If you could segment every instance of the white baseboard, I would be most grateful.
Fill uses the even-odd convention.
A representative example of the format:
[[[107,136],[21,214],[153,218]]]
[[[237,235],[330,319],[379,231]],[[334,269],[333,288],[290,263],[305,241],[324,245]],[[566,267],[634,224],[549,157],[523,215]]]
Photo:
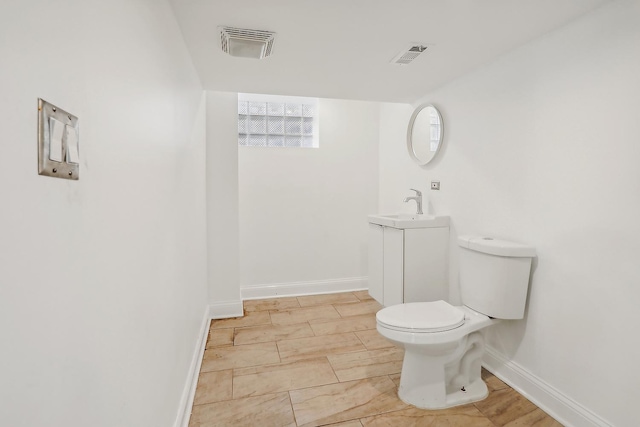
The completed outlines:
[[[484,367],[561,423],[567,427],[612,427],[612,425],[550,385],[515,362],[510,361],[493,348],[487,346],[483,360]]]
[[[206,307],[201,326],[199,335],[195,347],[181,399],[177,416],[173,427],[188,427],[199,375],[208,336],[210,321],[210,308]]]
[[[223,301],[209,304],[209,319],[216,319],[236,317],[241,317],[244,315],[243,310],[243,305],[241,300],[237,300],[233,301]]]
[[[188,427],[191,414],[191,410],[195,396],[200,370],[206,346],[210,323],[212,319],[239,317],[243,316],[243,306],[242,301],[227,301],[210,304],[206,307],[200,331],[199,338],[196,344],[184,389],[180,402],[179,411],[173,427]]]
[[[332,279],[315,281],[264,284],[247,286],[241,289],[242,300],[295,296],[344,292],[359,290],[363,290],[368,288],[368,277],[355,277],[351,278]]]

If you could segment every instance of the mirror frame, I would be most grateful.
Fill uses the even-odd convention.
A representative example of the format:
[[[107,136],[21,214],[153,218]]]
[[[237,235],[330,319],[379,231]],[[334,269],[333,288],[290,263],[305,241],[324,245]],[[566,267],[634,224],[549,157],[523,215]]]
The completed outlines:
[[[415,109],[410,119],[407,132],[407,149],[411,158],[419,165],[422,166],[426,165],[435,159],[440,151],[443,144],[444,132],[444,123],[441,115],[437,107],[432,104],[422,104]],[[422,160],[417,157],[413,148],[413,139],[412,137],[414,125],[419,113],[428,107],[432,107],[436,113],[440,122],[441,126],[440,138],[438,143],[438,147],[431,157],[431,158],[426,161]]]

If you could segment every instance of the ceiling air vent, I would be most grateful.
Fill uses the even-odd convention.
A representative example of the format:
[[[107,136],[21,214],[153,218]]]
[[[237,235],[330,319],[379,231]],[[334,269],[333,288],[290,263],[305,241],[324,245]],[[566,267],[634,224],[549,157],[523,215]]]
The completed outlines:
[[[404,65],[408,65],[416,58],[427,49],[427,45],[417,44],[412,44],[397,55],[390,61],[393,64]]]
[[[273,43],[275,38],[275,33],[267,31],[246,29],[220,26],[221,47],[223,51],[233,56],[240,57],[260,59],[267,57],[271,55]]]

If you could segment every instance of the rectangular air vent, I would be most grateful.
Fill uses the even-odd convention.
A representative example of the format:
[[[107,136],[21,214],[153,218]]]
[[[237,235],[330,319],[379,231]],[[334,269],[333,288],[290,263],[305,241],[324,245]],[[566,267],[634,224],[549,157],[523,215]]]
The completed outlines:
[[[230,27],[219,27],[221,40],[221,49],[225,52],[233,56],[260,59],[270,56],[272,52],[272,48],[276,33],[268,31],[245,29]]]
[[[403,50],[390,61],[393,64],[404,65],[408,65],[422,53],[427,50],[427,45],[421,44],[412,44]]]

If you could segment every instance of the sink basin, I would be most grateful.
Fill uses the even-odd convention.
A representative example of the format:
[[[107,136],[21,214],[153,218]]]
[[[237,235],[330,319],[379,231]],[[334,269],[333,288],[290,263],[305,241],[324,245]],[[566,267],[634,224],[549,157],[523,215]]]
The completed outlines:
[[[369,223],[401,229],[420,228],[449,227],[449,216],[437,216],[422,214],[423,215],[399,213],[397,214],[386,214],[368,215]]]

